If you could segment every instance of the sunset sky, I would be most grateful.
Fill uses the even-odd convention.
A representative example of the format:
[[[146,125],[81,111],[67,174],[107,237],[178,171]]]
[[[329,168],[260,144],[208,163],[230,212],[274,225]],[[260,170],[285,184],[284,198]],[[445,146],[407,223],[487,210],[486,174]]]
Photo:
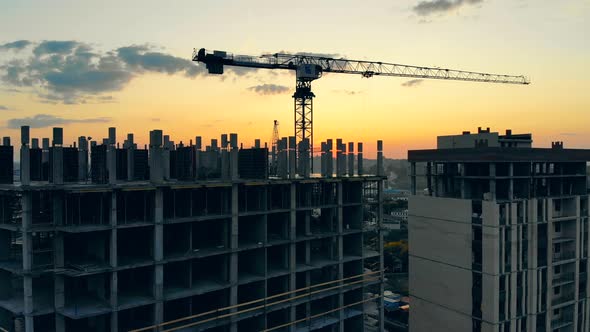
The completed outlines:
[[[258,137],[267,142],[271,137],[273,120],[279,120],[281,136],[293,135],[293,107],[294,73],[268,70],[236,71],[227,68],[225,76],[209,76],[202,65],[190,62],[193,47],[222,50],[238,54],[257,55],[282,51],[324,53],[348,58],[528,76],[533,84],[527,86],[426,80],[410,85],[408,79],[388,77],[366,79],[356,75],[328,74],[313,83],[315,142],[329,138],[366,142],[368,157],[374,157],[375,141],[383,138],[387,158],[405,158],[407,149],[434,148],[437,135],[455,134],[482,126],[501,131],[532,132],[535,147],[549,147],[552,140],[564,141],[566,147],[590,148],[590,0],[493,0],[305,1],[150,1],[1,0],[0,7],[0,135],[18,139],[17,125],[31,124],[33,137],[48,137],[52,126],[64,127],[66,143],[80,136],[105,137],[109,126],[117,127],[120,142],[127,132],[134,132],[140,144],[147,143],[149,129],[161,129],[178,143],[200,135],[207,139],[235,131],[247,147]]]

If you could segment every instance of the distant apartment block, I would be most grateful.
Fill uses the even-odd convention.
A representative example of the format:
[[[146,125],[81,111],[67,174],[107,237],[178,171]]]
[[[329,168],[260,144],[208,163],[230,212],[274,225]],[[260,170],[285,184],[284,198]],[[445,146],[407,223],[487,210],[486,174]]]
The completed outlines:
[[[205,147],[199,136],[188,144],[173,142],[159,130],[150,131],[150,147],[139,148],[131,133],[120,147],[116,142],[116,130],[110,127],[108,137],[99,142],[90,142],[81,136],[76,144],[64,146],[62,128],[55,128],[51,144],[49,139],[29,139],[29,128],[23,126],[20,149],[20,179],[12,178],[14,149],[7,137],[0,149],[0,328],[10,331],[66,331],[70,332],[109,331],[365,331],[365,317],[372,317],[372,330],[383,330],[383,291],[382,226],[383,174],[364,175],[355,168],[355,157],[362,161],[362,154],[347,153],[340,140],[334,173],[331,140],[324,144],[321,176],[296,171],[297,160],[294,145],[283,138],[273,159],[278,174],[268,175],[269,151],[257,140],[252,148],[239,148],[237,134],[223,135]]]
[[[408,158],[411,166],[412,194],[409,203],[409,272],[411,301],[410,332],[437,331],[511,332],[538,331],[590,331],[589,285],[588,280],[589,263],[588,214],[589,208],[587,163],[590,159],[590,150],[566,149],[561,142],[554,142],[550,148],[532,148],[532,134],[514,134],[508,129],[504,135],[480,128],[477,133],[438,137],[437,149],[408,151]],[[426,176],[427,188],[416,188],[417,176]]]

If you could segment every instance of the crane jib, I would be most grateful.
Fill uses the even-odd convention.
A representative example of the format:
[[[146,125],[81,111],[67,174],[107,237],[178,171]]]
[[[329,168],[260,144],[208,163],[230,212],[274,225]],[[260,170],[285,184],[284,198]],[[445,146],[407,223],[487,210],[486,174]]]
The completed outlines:
[[[214,74],[223,74],[225,66],[230,66],[263,69],[284,69],[296,71],[296,89],[293,95],[295,119],[294,128],[298,156],[307,170],[313,170],[313,147],[313,100],[315,96],[311,90],[311,82],[321,77],[323,73],[359,74],[363,77],[384,76],[399,77],[419,79],[432,79],[507,84],[516,84],[527,85],[531,82],[524,76],[484,73],[433,67],[416,66],[390,63],[352,60],[342,58],[338,59],[326,56],[307,53],[287,54],[280,53],[258,56],[236,55],[222,51],[208,51],[204,49],[194,50],[192,60],[204,63],[209,73]]]

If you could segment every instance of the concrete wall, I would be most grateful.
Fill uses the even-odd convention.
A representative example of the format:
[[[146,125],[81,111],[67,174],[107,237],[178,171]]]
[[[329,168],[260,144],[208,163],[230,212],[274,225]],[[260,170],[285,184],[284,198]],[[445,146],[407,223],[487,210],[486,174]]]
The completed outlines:
[[[409,200],[409,214],[408,221],[410,249],[409,266],[410,293],[412,305],[412,312],[410,316],[410,332],[429,331],[471,331],[472,296],[471,292],[472,278],[472,256],[471,201],[458,199],[423,196],[411,196]]]
[[[408,225],[409,231],[410,255],[421,257],[469,269],[471,268],[471,243],[472,239],[471,220],[471,201],[458,199],[423,196],[412,196],[409,200],[409,212]]]
[[[411,299],[412,303],[417,298],[435,303],[466,315],[471,316],[472,308],[472,296],[471,291],[472,275],[470,270],[431,261],[410,255],[409,260],[410,270],[409,274]],[[416,314],[420,315],[425,314],[416,310],[412,306],[412,315]],[[428,313],[424,318],[428,317],[433,313]]]
[[[415,332],[451,331],[471,331],[472,327],[471,317],[454,311],[441,306],[435,305],[417,298],[412,298],[410,320],[410,331]],[[422,313],[428,313],[427,315],[423,315]]]
[[[498,133],[480,133],[476,134],[459,135],[441,136],[437,136],[437,148],[440,149],[465,148],[474,148],[476,140],[487,140],[488,144],[488,147],[499,147]]]

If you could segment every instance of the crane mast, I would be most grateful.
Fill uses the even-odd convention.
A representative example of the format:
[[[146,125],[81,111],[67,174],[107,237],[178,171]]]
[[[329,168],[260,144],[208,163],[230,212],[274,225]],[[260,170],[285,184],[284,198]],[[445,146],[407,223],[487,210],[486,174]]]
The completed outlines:
[[[503,75],[441,68],[406,65],[391,63],[359,60],[339,59],[303,53],[291,54],[278,53],[259,56],[235,55],[222,51],[208,51],[202,48],[193,52],[192,60],[205,63],[207,69],[210,74],[224,74],[224,66],[232,66],[262,69],[279,69],[292,70],[296,72],[296,84],[293,96],[294,102],[294,132],[297,142],[298,159],[304,162],[298,167],[310,167],[313,172],[313,100],[315,96],[311,89],[311,82],[321,77],[323,73],[359,74],[363,77],[369,78],[375,76],[388,76],[421,79],[432,79],[491,83],[529,85],[530,81],[524,76]]]

